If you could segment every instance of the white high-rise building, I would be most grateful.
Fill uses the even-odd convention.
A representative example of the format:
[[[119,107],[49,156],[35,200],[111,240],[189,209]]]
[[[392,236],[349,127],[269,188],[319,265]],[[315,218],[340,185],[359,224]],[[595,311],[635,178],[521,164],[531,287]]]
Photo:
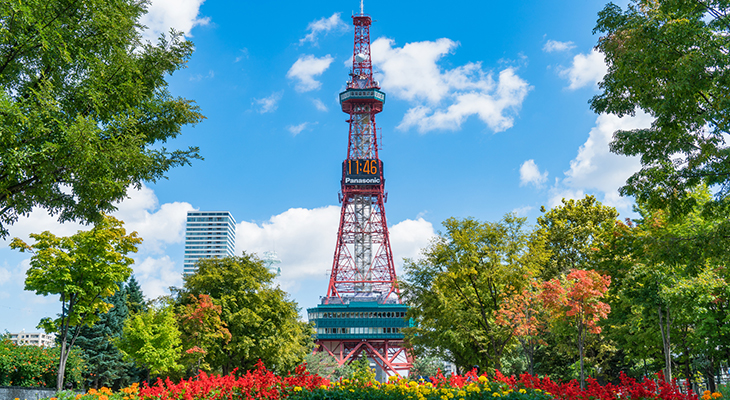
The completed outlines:
[[[219,258],[234,255],[236,222],[232,215],[226,211],[188,211],[187,216],[183,275],[189,275],[196,271],[196,263],[199,259],[208,258]]]

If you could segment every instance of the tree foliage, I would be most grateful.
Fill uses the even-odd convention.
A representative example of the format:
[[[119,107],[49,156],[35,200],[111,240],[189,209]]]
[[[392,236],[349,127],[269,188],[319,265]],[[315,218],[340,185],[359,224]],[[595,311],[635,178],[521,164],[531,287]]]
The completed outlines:
[[[529,374],[534,374],[534,356],[538,346],[546,344],[543,337],[547,330],[548,318],[547,308],[541,298],[542,288],[540,282],[532,279],[521,292],[515,293],[500,304],[496,321],[500,325],[512,329],[512,334],[519,342],[527,362]]]
[[[209,330],[210,334],[206,336],[205,362],[213,369],[227,373],[236,367],[242,370],[252,369],[259,359],[275,371],[286,372],[301,362],[312,346],[312,329],[308,324],[300,321],[296,303],[288,299],[286,293],[273,284],[274,275],[267,271],[260,259],[245,252],[242,256],[199,260],[196,273],[185,277],[184,286],[177,299],[178,306],[186,307],[202,295],[208,296],[214,306],[221,308],[220,317],[222,324],[219,328]],[[223,334],[222,326],[229,331],[230,335]]]
[[[160,303],[154,304],[145,311],[131,316],[125,322],[122,335],[114,342],[126,358],[146,367],[151,375],[170,376],[175,376],[181,373],[184,367],[179,363],[182,353],[180,334],[172,305]]]
[[[126,280],[132,272],[130,266],[134,261],[125,254],[138,251],[136,247],[143,240],[134,232],[127,235],[122,222],[111,216],[106,216],[89,231],[81,231],[69,237],[58,237],[48,231],[30,235],[36,242],[30,246],[18,238],[13,239],[10,246],[23,252],[32,252],[30,267],[26,272],[25,289],[41,295],[59,295],[62,307],[59,317],[55,319],[45,318],[38,325],[47,332],[58,332],[61,350],[57,384],[57,390],[63,389],[64,370],[69,351],[74,344],[83,326],[91,326],[99,320],[100,316],[111,309],[112,305],[104,300],[119,289],[118,283]]]
[[[543,270],[542,277],[546,280],[568,274],[571,269],[592,269],[596,261],[593,256],[602,245],[606,233],[612,231],[619,213],[612,207],[604,206],[592,196],[588,195],[581,200],[563,199],[561,204],[549,210],[542,207],[541,210],[544,214],[537,219],[540,234],[544,235],[549,256],[549,262]]]
[[[423,253],[423,258],[416,262],[407,260],[405,265],[406,277],[403,294],[411,307],[408,314],[416,323],[415,327],[404,329],[407,339],[418,351],[420,347],[440,350],[443,358],[453,360],[460,368],[471,368],[474,364],[486,369],[500,367],[500,360],[506,348],[513,339],[513,330],[496,323],[501,304],[512,294],[521,292],[528,282],[527,276],[537,273],[546,260],[542,238],[525,229],[525,219],[508,214],[501,221],[494,223],[480,222],[470,218],[459,220],[452,218],[444,222],[446,232],[438,237]]]
[[[95,388],[108,387],[116,390],[142,380],[146,375],[145,371],[133,362],[125,361],[122,354],[113,342],[122,335],[125,321],[130,317],[131,296],[137,296],[135,290],[139,289],[133,275],[114,294],[105,301],[113,306],[109,312],[100,314],[97,322],[91,327],[83,326],[75,344],[82,350],[86,363],[86,370],[84,374],[87,386]]]
[[[202,294],[191,297],[190,302],[179,307],[177,316],[182,336],[182,340],[185,353],[193,366],[192,371],[193,375],[202,370],[210,372],[212,369],[210,365],[204,362],[206,354],[221,343],[224,345],[231,341],[232,336],[221,317],[222,307],[213,303],[212,299],[207,294]]]
[[[146,10],[147,2],[134,0],[7,0],[0,3],[0,156],[0,238],[8,235],[7,226],[36,206],[58,215],[61,221],[74,220],[97,222],[102,219],[101,213],[115,210],[114,203],[124,199],[130,185],[139,187],[143,181],[157,181],[169,168],[190,163],[191,158],[199,158],[197,148],[169,151],[159,144],[179,135],[182,125],[198,123],[203,117],[191,100],[175,98],[168,92],[165,77],[184,66],[194,47],[175,31],[155,45],[141,42],[138,19]]]
[[[550,310],[552,323],[569,323],[577,334],[577,343],[580,360],[580,380],[581,388],[585,388],[584,357],[584,348],[586,333],[601,334],[601,328],[597,323],[601,320],[606,318],[611,309],[610,305],[600,300],[605,296],[611,281],[611,277],[602,275],[592,270],[573,270],[563,279],[555,278],[549,281],[543,282],[540,296],[546,309]]]
[[[702,184],[717,190],[716,200],[707,204],[708,210],[728,207],[727,197],[730,192],[730,149],[724,136],[729,133],[730,92],[730,55],[727,51],[727,38],[730,33],[730,4],[723,0],[633,0],[625,11],[611,2],[601,11],[594,32],[601,32],[597,47],[604,55],[609,70],[599,85],[603,92],[591,99],[591,107],[595,112],[629,116],[640,108],[655,118],[650,128],[616,132],[610,149],[617,154],[641,157],[642,169],[630,177],[620,191],[624,195],[631,195],[652,208],[664,209],[673,214],[687,212],[697,203],[689,192]]]
[[[670,217],[666,210],[653,210],[640,203],[637,209],[641,217],[630,223],[620,225],[610,243],[603,252],[605,270],[613,275],[617,284],[612,290],[617,312],[609,325],[620,327],[614,335],[619,341],[621,332],[633,332],[642,339],[640,343],[623,343],[626,349],[640,357],[652,357],[652,348],[659,348],[658,355],[663,359],[665,379],[674,377],[673,364],[682,363],[681,376],[694,380],[693,365],[700,362],[706,366],[701,369],[712,385],[714,372],[721,360],[730,361],[730,320],[727,316],[730,305],[728,293],[728,275],[724,257],[712,243],[718,221],[705,218],[702,213],[705,203],[712,201],[708,190],[697,190],[690,194],[697,206],[686,215]]]

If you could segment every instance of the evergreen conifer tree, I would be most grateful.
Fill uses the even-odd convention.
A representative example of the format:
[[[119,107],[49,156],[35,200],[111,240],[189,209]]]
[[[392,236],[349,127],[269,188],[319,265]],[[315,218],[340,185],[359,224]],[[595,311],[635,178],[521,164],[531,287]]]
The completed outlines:
[[[144,305],[144,299],[139,285],[132,275],[125,285],[119,284],[120,289],[106,301],[114,306],[108,313],[100,315],[100,320],[91,327],[84,327],[76,343],[83,350],[87,365],[86,381],[89,386],[94,388],[109,387],[116,390],[144,379],[146,373],[133,362],[124,361],[121,353],[113,343],[113,340],[121,335],[124,322],[134,310],[140,310]]]

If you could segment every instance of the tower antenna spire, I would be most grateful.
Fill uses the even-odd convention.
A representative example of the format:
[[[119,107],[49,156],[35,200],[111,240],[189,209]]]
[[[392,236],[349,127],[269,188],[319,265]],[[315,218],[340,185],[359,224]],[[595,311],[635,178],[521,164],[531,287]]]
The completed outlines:
[[[361,0],[360,3],[360,15],[364,15],[364,10],[363,1],[365,0]]]

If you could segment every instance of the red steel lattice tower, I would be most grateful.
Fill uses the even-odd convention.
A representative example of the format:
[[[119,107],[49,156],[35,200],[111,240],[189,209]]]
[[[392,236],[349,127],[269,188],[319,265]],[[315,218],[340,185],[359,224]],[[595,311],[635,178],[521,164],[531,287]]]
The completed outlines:
[[[352,17],[355,31],[352,72],[345,91],[339,94],[342,111],[348,114],[349,129],[347,155],[343,163],[340,200],[342,204],[337,240],[327,293],[320,306],[308,309],[309,319],[316,324],[318,351],[325,351],[334,357],[340,366],[363,354],[386,375],[407,374],[412,365],[412,359],[404,344],[401,329],[406,326],[405,313],[408,307],[401,303],[390,243],[384,207],[386,196],[384,185],[383,163],[379,158],[375,115],[382,111],[385,97],[373,75],[370,48],[370,32],[371,18],[362,12],[362,2],[360,13]]]
[[[399,294],[386,221],[384,205],[385,200],[383,166],[378,154],[375,115],[383,110],[385,94],[379,90],[378,82],[373,81],[369,30],[372,18],[362,14],[353,16],[355,31],[353,67],[346,91],[340,94],[341,109],[349,115],[349,128],[347,157],[342,166],[341,214],[334,260],[327,293],[328,299],[354,295],[377,293],[385,298],[397,299]]]

